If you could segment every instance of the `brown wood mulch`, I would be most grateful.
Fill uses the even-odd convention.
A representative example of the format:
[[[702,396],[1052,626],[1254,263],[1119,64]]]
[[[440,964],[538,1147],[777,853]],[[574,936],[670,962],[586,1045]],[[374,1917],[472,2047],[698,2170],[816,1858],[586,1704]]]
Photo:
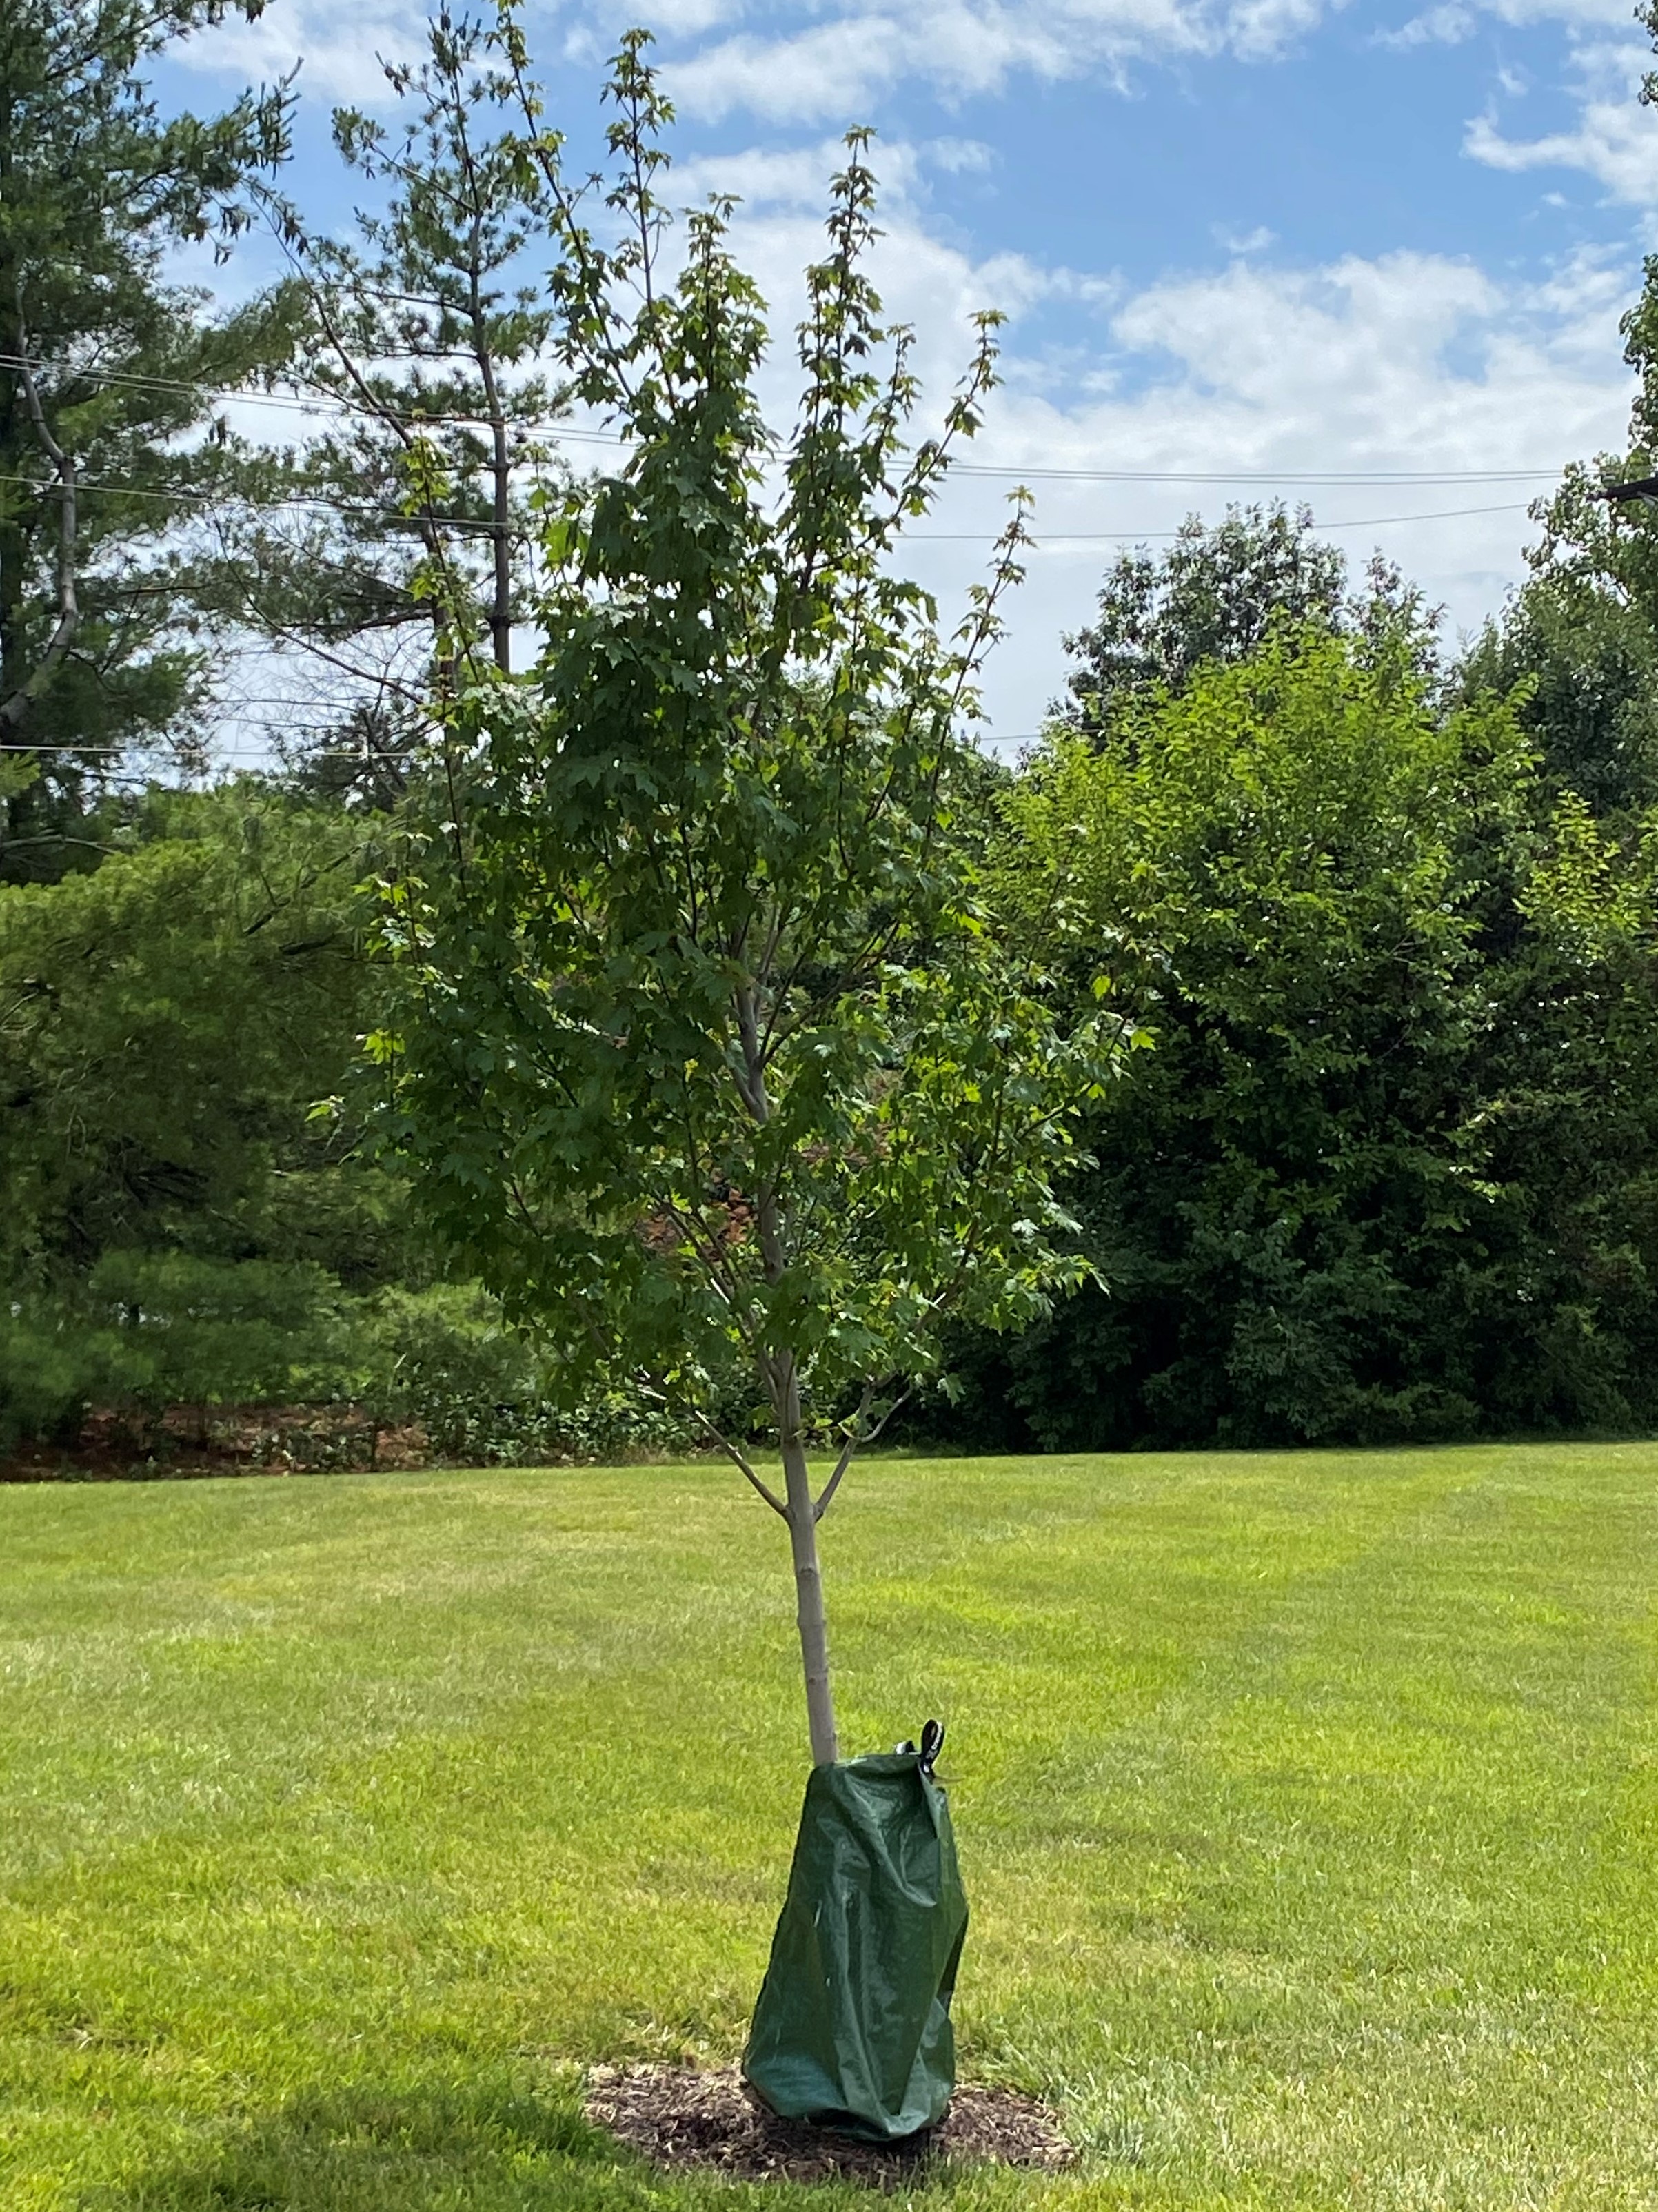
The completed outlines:
[[[877,2145],[776,2117],[762,2104],[732,2067],[706,2072],[665,2063],[623,2068],[596,2068],[587,2076],[584,2104],[591,2121],[663,2166],[714,2169],[738,2179],[774,2179],[800,2182],[850,2179],[887,2190],[915,2183],[931,2163],[989,2162],[1057,2172],[1075,2155],[1053,2113],[1035,2100],[1005,2088],[959,2086],[938,2127],[899,2143]]]

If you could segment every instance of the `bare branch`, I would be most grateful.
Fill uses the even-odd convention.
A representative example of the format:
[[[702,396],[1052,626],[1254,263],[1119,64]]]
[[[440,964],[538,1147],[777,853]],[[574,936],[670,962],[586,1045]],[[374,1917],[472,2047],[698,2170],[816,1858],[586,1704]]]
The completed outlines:
[[[744,1453],[694,1404],[686,1407],[703,1432],[737,1467],[768,1505],[782,1518],[787,1519],[787,1508],[759,1475]]]
[[[820,1520],[827,1510],[859,1447],[859,1433],[873,1398],[875,1385],[872,1382],[865,1384],[857,1412],[849,1425],[835,1468],[813,1507],[813,1520]]]
[[[892,1402],[872,1428],[862,1428],[876,1392],[876,1384],[867,1383],[835,1469],[813,1507],[814,1521],[822,1519],[858,1451],[877,1441],[896,1413],[910,1400],[915,1386],[912,1382]]]

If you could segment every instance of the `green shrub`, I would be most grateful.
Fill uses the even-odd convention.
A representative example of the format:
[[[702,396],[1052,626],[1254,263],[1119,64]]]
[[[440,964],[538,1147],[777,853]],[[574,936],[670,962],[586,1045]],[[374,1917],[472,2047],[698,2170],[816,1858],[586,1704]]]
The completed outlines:
[[[107,1252],[75,1293],[17,1302],[0,1320],[0,1449],[32,1439],[72,1443],[94,1407],[119,1416],[134,1449],[153,1453],[165,1448],[164,1415],[179,1406],[195,1408],[199,1437],[205,1441],[213,1408],[245,1403],[337,1402],[361,1395],[371,1382],[374,1343],[360,1305],[344,1297],[331,1275],[313,1263],[209,1261],[185,1255]]]
[[[643,1402],[613,1395],[573,1408],[557,1404],[545,1359],[508,1325],[497,1302],[474,1283],[386,1291],[373,1300],[350,1298],[326,1270],[309,1263],[211,1261],[180,1254],[106,1253],[75,1297],[16,1304],[0,1317],[0,1452],[41,1440],[72,1446],[94,1410],[111,1413],[134,1453],[161,1457],[177,1444],[179,1408],[192,1409],[197,1443],[225,1438],[216,1415],[228,1407],[281,1409],[267,1425],[238,1424],[237,1435],[259,1463],[319,1471],[374,1464],[378,1435],[388,1426],[419,1425],[436,1458],[467,1464],[539,1464],[601,1460],[681,1447],[693,1441],[676,1419]]]
[[[422,1291],[390,1289],[378,1301],[376,1377],[370,1402],[382,1421],[418,1423],[437,1456],[467,1464],[538,1464],[595,1460],[684,1445],[690,1440],[680,1421],[641,1401],[611,1395],[574,1408],[558,1406],[544,1358],[508,1324],[497,1302],[478,1285],[440,1285]]]
[[[9,1451],[26,1440],[72,1443],[92,1404],[109,1392],[119,1350],[105,1332],[94,1329],[46,1304],[17,1304],[0,1314],[0,1451]]]

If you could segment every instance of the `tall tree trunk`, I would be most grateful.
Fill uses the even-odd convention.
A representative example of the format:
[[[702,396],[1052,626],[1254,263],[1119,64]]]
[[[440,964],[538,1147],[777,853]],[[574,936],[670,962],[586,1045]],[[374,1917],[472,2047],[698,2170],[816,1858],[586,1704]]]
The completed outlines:
[[[18,371],[37,440],[58,476],[60,516],[57,569],[58,609],[56,624],[34,668],[10,691],[0,686],[0,728],[9,736],[24,722],[34,697],[46,688],[72,644],[81,620],[76,576],[78,518],[76,472],[74,463],[58,441],[47,421],[27,356],[28,331],[19,317]]]
[[[786,1508],[797,1595],[797,1617],[804,1671],[811,1747],[814,1765],[833,1765],[840,1756],[832,1695],[822,1575],[817,1545],[817,1513],[802,1431],[798,1382],[791,1362],[784,1382],[780,1426]]]
[[[797,1594],[797,1616],[804,1670],[811,1753],[814,1765],[834,1765],[839,1756],[829,1670],[825,1610],[816,1534],[818,1515],[805,1453],[798,1366],[793,1352],[762,1356],[759,1364],[776,1419],[785,1478],[785,1516],[789,1528]],[[754,1121],[763,1127],[770,1115],[765,1057],[753,988],[745,981],[736,991],[734,1006],[744,1060],[738,1089]],[[756,1222],[768,1280],[775,1285],[786,1273],[786,1261],[783,1224],[776,1188],[763,1182],[755,1194]]]
[[[491,541],[493,573],[489,620],[495,664],[504,675],[511,672],[512,584],[510,514],[511,461],[507,420],[496,377],[490,335],[483,301],[480,251],[475,223],[470,280],[470,313],[473,355],[483,392],[492,440],[490,477],[492,496]],[[465,131],[465,109],[459,109],[460,128]]]
[[[8,479],[7,513],[0,523],[0,696],[9,696],[22,690],[28,673],[25,660],[25,605],[29,546],[21,479],[32,434],[25,426],[20,368],[26,339],[19,297],[19,264],[4,232],[0,230],[0,469]],[[0,199],[9,199],[13,171],[13,101],[3,65],[10,61],[10,40],[0,43]]]

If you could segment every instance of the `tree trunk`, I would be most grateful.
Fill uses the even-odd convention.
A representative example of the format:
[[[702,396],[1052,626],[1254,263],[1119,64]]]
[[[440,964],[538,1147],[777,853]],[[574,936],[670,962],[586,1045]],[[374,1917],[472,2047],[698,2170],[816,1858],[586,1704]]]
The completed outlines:
[[[797,1590],[797,1617],[805,1677],[811,1755],[815,1765],[834,1765],[840,1756],[830,1681],[826,1621],[816,1534],[817,1514],[805,1447],[799,1372],[793,1352],[762,1356],[760,1364],[777,1423],[785,1479],[785,1503]],[[735,1008],[744,1062],[739,1086],[745,1104],[756,1123],[764,1126],[770,1114],[763,1051],[752,988],[744,983],[736,993]],[[756,1220],[768,1281],[776,1285],[786,1273],[786,1255],[776,1188],[763,1182],[756,1194]]]
[[[475,222],[469,274],[473,355],[483,392],[492,440],[491,467],[493,581],[489,618],[495,665],[504,674],[511,673],[512,588],[510,512],[511,460],[506,416],[498,386],[489,326],[483,303],[481,253]],[[460,130],[465,131],[465,108],[457,107]]]
[[[29,507],[20,495],[27,489],[21,481],[31,434],[23,421],[24,406],[18,362],[23,357],[26,335],[19,296],[20,272],[15,253],[3,235],[0,234],[0,349],[6,357],[0,363],[0,469],[9,482],[4,518],[0,520],[0,696],[9,696],[22,690],[28,673],[25,660],[26,598],[29,555]],[[0,80],[0,199],[9,198],[13,169],[13,101],[9,86]]]
[[[799,1389],[791,1369],[785,1388],[780,1443],[786,1484],[785,1493],[797,1594],[797,1616],[804,1671],[811,1755],[816,1765],[833,1765],[840,1757],[829,1673],[826,1619],[817,1543],[817,1516],[800,1422]]]

